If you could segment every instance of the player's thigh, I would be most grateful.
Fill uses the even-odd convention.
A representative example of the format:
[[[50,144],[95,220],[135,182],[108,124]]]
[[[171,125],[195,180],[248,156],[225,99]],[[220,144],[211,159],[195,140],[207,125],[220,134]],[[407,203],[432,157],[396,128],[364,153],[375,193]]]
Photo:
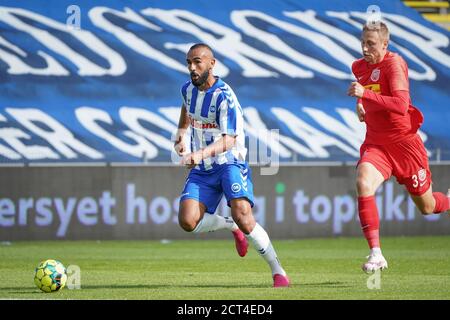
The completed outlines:
[[[392,172],[392,165],[384,150],[381,146],[367,144],[363,144],[360,149],[360,159],[357,166],[357,176],[356,183],[358,196],[369,196],[373,195],[381,184],[391,176]]]
[[[418,135],[406,141],[393,145],[392,148],[391,154],[394,164],[393,175],[397,176],[397,181],[401,184],[405,186],[408,191],[413,198],[417,199],[417,203],[422,204],[419,209],[423,208],[434,203],[434,198],[432,198],[432,192],[430,192],[432,183],[432,175],[429,167],[428,156],[422,141]]]
[[[253,185],[251,175],[251,170],[247,163],[240,164],[228,164],[226,168],[222,172],[221,181],[221,185],[222,189],[227,201],[228,206],[229,206],[233,209],[231,205],[231,201],[235,199],[242,199],[248,202],[250,208],[254,206]],[[242,203],[239,201],[235,201],[235,203]],[[242,208],[242,205],[238,206]]]
[[[418,195],[410,193],[410,195],[413,201],[422,214],[426,215],[431,214],[433,214],[434,209],[436,204],[432,191],[432,186],[430,185],[428,190],[424,193],[420,195]]]
[[[386,180],[386,178],[374,164],[370,162],[363,162],[359,164],[357,170],[357,188],[358,196],[369,196],[374,195],[379,186]]]
[[[422,140],[417,134],[401,142],[390,145],[386,147],[393,164],[393,174],[399,183],[405,186],[415,204],[422,214],[432,214],[435,206],[435,200],[432,193],[432,175],[429,167],[428,156]]]
[[[179,215],[183,218],[193,217],[194,218],[202,218],[205,212],[214,213],[219,203],[222,196],[220,185],[217,185],[215,177],[203,174],[201,175],[191,172],[187,179],[180,198],[180,210]]]
[[[180,224],[191,224],[195,227],[198,223],[203,217],[206,211],[206,205],[201,202],[195,199],[187,198],[180,201],[179,212],[178,216]]]

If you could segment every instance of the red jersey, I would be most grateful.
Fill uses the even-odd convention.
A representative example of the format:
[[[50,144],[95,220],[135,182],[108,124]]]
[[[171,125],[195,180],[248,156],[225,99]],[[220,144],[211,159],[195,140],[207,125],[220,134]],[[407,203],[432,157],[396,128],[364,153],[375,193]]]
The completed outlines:
[[[366,88],[363,96],[361,100],[365,110],[365,120],[367,128],[365,142],[369,144],[382,145],[399,142],[408,138],[415,134],[423,121],[423,117],[419,110],[412,105],[409,93],[408,68],[406,62],[397,54],[388,51],[381,62],[374,64],[369,64],[362,58],[356,61],[352,65],[352,71],[356,77],[357,81]]]

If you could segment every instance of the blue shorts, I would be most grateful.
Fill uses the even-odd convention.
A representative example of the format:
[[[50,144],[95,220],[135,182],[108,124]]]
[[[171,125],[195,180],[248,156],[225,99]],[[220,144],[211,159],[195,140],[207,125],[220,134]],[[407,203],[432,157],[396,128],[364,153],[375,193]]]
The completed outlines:
[[[193,199],[203,203],[206,207],[206,213],[214,214],[224,194],[230,207],[230,200],[238,198],[246,198],[253,208],[253,186],[251,178],[251,169],[245,161],[241,163],[237,163],[223,164],[214,169],[207,171],[196,170],[196,169],[191,170],[186,180],[185,186],[180,198],[180,202],[187,199]]]

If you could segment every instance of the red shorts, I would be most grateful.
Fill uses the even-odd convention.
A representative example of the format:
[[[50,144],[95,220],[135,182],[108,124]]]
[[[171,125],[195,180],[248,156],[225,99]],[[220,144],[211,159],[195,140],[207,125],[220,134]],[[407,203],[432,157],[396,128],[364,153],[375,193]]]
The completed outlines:
[[[419,196],[425,193],[429,188],[431,184],[431,173],[429,168],[428,157],[423,143],[419,135],[415,133],[412,137],[398,143],[383,145],[376,145],[363,143],[360,149],[360,159],[358,164],[365,162],[371,163],[384,176],[385,180],[389,179],[392,175],[396,177],[397,181],[405,186],[409,193],[415,195]]]

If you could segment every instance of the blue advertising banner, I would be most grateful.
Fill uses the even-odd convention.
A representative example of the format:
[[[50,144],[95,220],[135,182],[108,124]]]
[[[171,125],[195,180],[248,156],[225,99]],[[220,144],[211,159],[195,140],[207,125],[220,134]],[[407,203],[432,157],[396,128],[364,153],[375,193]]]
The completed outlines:
[[[361,29],[369,15],[378,14],[387,23],[391,33],[390,50],[401,54],[409,65],[410,89],[413,102],[426,116],[420,133],[432,157],[439,155],[444,160],[450,160],[450,111],[449,104],[450,62],[449,31],[425,20],[422,16],[399,1],[258,1],[254,0],[218,1],[214,0],[98,1],[18,1],[2,0],[0,7],[0,163],[63,162],[172,162],[172,138],[177,126],[181,103],[180,87],[189,79],[186,63],[186,52],[193,43],[204,42],[211,46],[217,60],[215,73],[233,88],[245,112],[245,126],[249,139],[251,162],[260,162],[262,145],[282,161],[355,161],[365,134],[365,124],[359,122],[354,111],[355,101],[346,95],[347,87],[353,79],[350,68],[353,61],[361,57],[360,36]],[[270,133],[275,129],[279,132],[274,137]]]

